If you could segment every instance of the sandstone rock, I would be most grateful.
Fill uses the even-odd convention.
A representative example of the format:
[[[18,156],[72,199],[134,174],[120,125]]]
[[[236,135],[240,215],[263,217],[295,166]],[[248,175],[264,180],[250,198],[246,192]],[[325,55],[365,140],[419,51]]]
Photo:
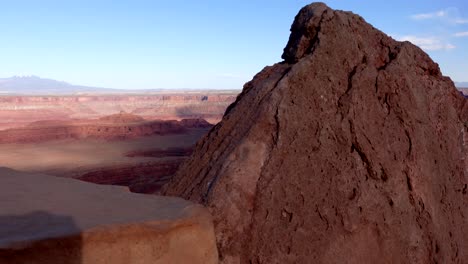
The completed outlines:
[[[463,144],[467,115],[461,111],[467,108],[466,101],[455,88],[452,81],[442,75],[437,64],[419,48],[408,42],[398,42],[377,30],[353,13],[333,10],[322,3],[305,6],[296,17],[291,29],[291,37],[284,51],[283,62],[266,68],[245,85],[242,93],[228,109],[223,119],[196,147],[192,156],[163,190],[166,195],[176,195],[207,205],[213,215],[222,263],[464,263],[468,258],[468,211],[467,178],[463,159],[467,152]]]
[[[211,218],[206,209],[181,199],[133,194],[121,187],[101,186],[69,179],[40,175],[25,174],[2,168],[0,174],[0,264],[66,264],[70,263],[83,264],[111,263],[115,264],[142,263],[217,263],[218,259]]]

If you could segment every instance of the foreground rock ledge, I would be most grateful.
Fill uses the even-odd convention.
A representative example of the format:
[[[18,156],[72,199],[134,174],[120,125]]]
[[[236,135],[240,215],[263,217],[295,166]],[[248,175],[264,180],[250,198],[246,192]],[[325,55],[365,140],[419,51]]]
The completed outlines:
[[[24,174],[8,169],[0,168],[0,264],[66,264],[133,263],[217,263],[217,254],[211,217],[204,208],[181,199],[134,194],[121,187],[95,185],[70,179],[41,175]]]

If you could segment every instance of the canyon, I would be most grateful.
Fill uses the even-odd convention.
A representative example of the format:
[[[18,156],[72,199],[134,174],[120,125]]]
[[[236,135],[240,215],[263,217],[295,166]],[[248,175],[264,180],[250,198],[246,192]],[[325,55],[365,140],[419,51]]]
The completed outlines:
[[[244,86],[240,94],[225,92],[195,92],[155,94],[94,94],[49,96],[9,95],[0,98],[0,167],[0,188],[0,263],[281,263],[464,263],[468,256],[468,105],[462,89],[458,90],[451,79],[443,75],[438,65],[423,50],[409,42],[399,42],[374,27],[355,13],[331,9],[325,3],[313,3],[302,8],[294,19],[289,39],[279,62],[262,70]]]
[[[51,95],[31,96],[23,95],[19,96],[11,95],[0,96],[0,129],[24,126],[36,121],[57,120],[63,121],[77,119],[95,119],[122,112],[138,115],[148,120],[156,120],[204,119],[211,123],[219,122],[227,106],[233,102],[239,92],[235,91],[182,91],[176,92],[168,91],[164,92],[145,94],[70,95]]]
[[[193,146],[199,138],[209,131],[212,126],[205,121],[204,120],[161,121],[113,122],[99,120],[74,122],[47,122],[25,128],[11,129],[0,131],[0,156],[1,166],[7,167],[26,172],[41,173],[62,177],[73,178],[95,183],[128,186],[132,192],[153,193],[158,191],[163,184],[167,182],[190,153]],[[113,120],[123,114],[112,115]],[[132,119],[138,118],[132,115]]]
[[[42,173],[62,177],[73,178],[95,183],[128,186],[131,191],[143,193],[156,193],[170,178],[190,153],[193,146],[199,138],[218,122],[229,104],[234,100],[237,94],[233,91],[181,91],[177,92],[163,92],[156,94],[119,94],[39,96],[11,95],[0,97],[0,165],[25,172]]]

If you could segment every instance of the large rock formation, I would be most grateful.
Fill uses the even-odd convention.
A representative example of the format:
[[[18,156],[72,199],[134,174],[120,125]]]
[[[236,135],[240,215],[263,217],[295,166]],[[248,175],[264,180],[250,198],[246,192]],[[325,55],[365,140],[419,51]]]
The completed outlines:
[[[163,191],[166,195],[176,195],[207,205],[214,216],[218,245],[223,263],[462,263],[468,259],[468,209],[467,180],[463,160],[466,150],[463,145],[466,117],[460,113],[466,102],[449,78],[442,76],[438,66],[419,48],[408,42],[398,42],[368,24],[359,16],[352,13],[333,10],[319,3],[304,7],[296,17],[291,29],[291,36],[283,54],[283,62],[264,69],[245,85],[242,93],[228,109],[223,119],[197,146],[193,154]]]
[[[82,264],[175,263],[213,263],[217,263],[218,259],[211,217],[205,208],[180,199],[133,194],[120,187],[100,186],[74,180],[42,175],[25,174],[0,167],[0,264]]]

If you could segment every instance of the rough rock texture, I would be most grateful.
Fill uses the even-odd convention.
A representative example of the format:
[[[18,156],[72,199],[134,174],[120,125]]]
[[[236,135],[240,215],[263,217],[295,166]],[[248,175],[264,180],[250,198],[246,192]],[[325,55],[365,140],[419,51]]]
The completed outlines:
[[[181,199],[133,194],[120,187],[102,186],[57,177],[19,173],[5,168],[0,168],[0,264],[105,264],[181,263],[217,263],[218,259],[211,217],[206,209]]]
[[[466,102],[449,78],[442,76],[438,66],[419,48],[408,42],[398,42],[369,25],[360,17],[349,12],[335,11],[319,3],[304,7],[296,17],[291,29],[291,36],[283,55],[283,62],[264,69],[245,85],[242,93],[228,109],[223,119],[196,147],[192,156],[163,190],[166,195],[176,195],[207,205],[213,214],[222,263],[465,263],[468,258],[468,210],[467,179],[463,160],[466,150],[463,144],[467,115],[461,114]]]

